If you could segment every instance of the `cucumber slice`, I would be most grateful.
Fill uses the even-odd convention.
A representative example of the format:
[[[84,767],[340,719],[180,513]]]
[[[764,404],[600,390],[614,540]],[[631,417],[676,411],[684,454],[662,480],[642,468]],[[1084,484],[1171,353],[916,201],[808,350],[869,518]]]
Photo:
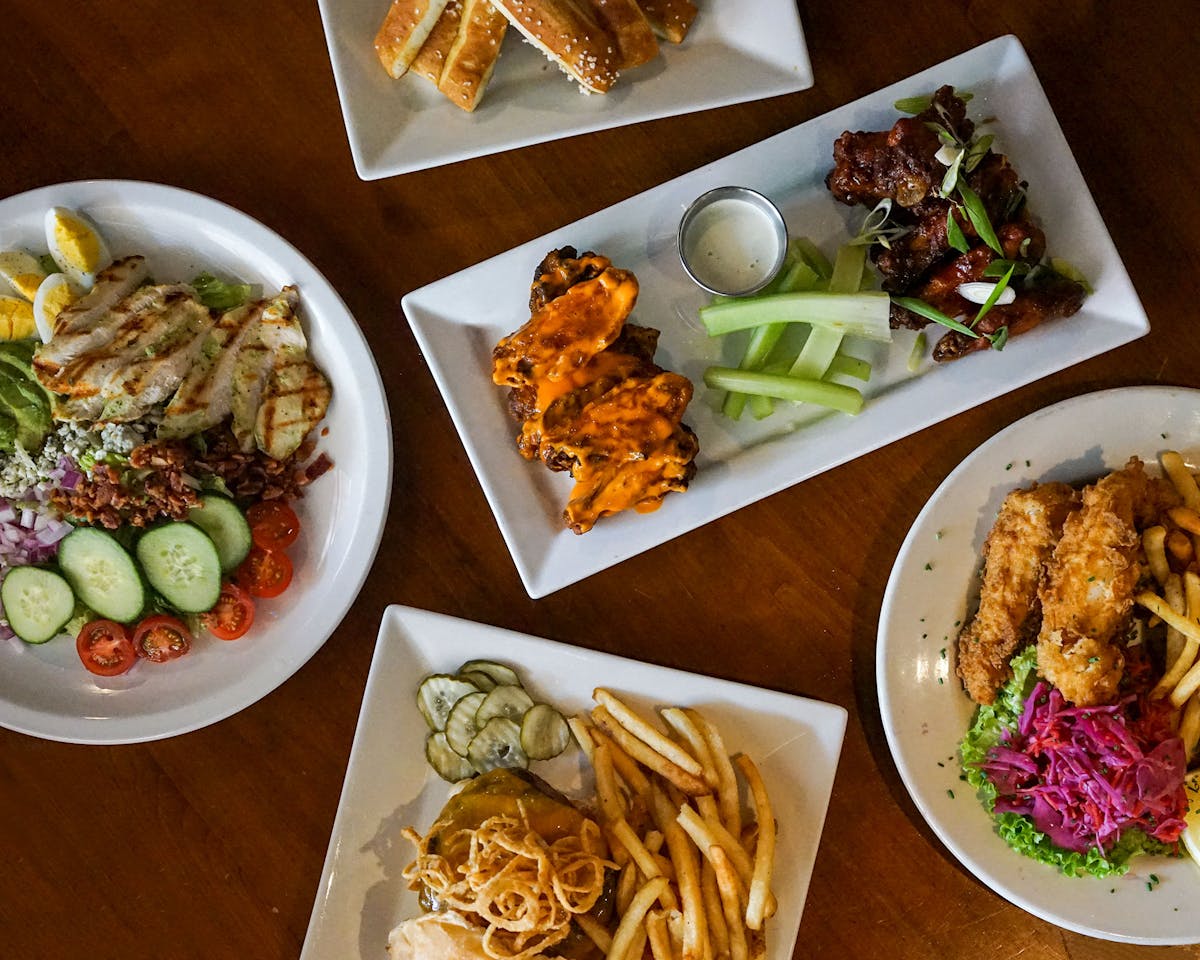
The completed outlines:
[[[18,637],[28,643],[41,644],[56,636],[74,614],[75,596],[67,580],[55,572],[28,566],[11,568],[0,587],[0,596],[9,624]]]
[[[446,721],[445,732],[447,742],[452,749],[461,756],[466,757],[469,743],[479,731],[475,721],[476,712],[487,694],[481,692],[475,692],[462,697],[451,710]]]
[[[459,678],[473,684],[481,691],[486,693],[489,692],[499,684],[489,675],[478,671],[470,671],[459,674]]]
[[[59,545],[58,564],[77,597],[101,618],[127,624],[136,619],[145,607],[145,592],[141,576],[128,551],[110,534],[97,528],[78,527],[65,537]]]
[[[451,710],[459,700],[470,694],[480,692],[474,685],[449,675],[437,674],[426,677],[418,689],[417,705],[432,731],[444,731]]]
[[[466,662],[459,669],[458,674],[476,672],[483,673],[492,679],[496,685],[507,685],[520,686],[520,680],[515,671],[505,665],[487,660],[479,659]]]
[[[170,604],[183,613],[203,613],[211,609],[218,601],[221,589],[221,567],[217,550],[211,538],[197,527],[187,522],[172,522],[148,531],[138,542],[136,549],[137,558],[151,585]]]
[[[546,760],[557,756],[564,751],[570,740],[570,729],[563,715],[549,704],[537,703],[526,712],[521,723],[520,739],[521,747],[529,758],[535,760]]]
[[[533,705],[533,699],[519,686],[505,684],[496,687],[488,693],[476,712],[475,723],[481,729],[494,717],[503,717],[520,724],[525,714]]]
[[[485,724],[471,741],[468,748],[468,758],[472,767],[480,774],[499,767],[525,769],[528,765],[528,758],[521,747],[520,728],[517,723],[506,717],[494,716]]]
[[[252,543],[251,529],[242,512],[231,499],[217,495],[205,495],[200,498],[200,504],[189,511],[188,519],[211,538],[216,548],[222,573],[227,573],[238,567],[249,553]]]
[[[453,783],[473,777],[475,773],[473,766],[466,758],[457,754],[449,747],[445,733],[441,731],[434,731],[427,737],[425,751],[428,762],[443,779]]]

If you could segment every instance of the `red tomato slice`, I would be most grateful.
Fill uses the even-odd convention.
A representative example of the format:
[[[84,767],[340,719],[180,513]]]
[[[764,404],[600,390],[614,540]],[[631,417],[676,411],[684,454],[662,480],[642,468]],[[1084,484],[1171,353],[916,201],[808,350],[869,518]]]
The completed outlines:
[[[248,631],[254,620],[254,602],[248,594],[233,582],[227,582],[222,585],[220,596],[215,606],[201,617],[202,626],[219,639],[229,641],[239,639]]]
[[[238,585],[255,597],[264,598],[276,597],[285,591],[290,583],[293,575],[292,563],[286,554],[281,551],[264,549],[255,545],[234,575]]]
[[[94,674],[102,676],[113,676],[125,673],[136,661],[135,648],[124,625],[107,620],[95,620],[84,625],[76,640],[77,652],[85,668]]]
[[[283,500],[267,500],[253,505],[246,513],[246,519],[250,527],[253,541],[257,545],[265,550],[283,550],[296,541],[300,531],[300,522],[296,514]]]
[[[159,663],[178,658],[188,653],[192,647],[193,638],[186,625],[177,618],[164,614],[157,614],[143,619],[136,627],[133,638],[133,646],[138,657],[152,662]]]

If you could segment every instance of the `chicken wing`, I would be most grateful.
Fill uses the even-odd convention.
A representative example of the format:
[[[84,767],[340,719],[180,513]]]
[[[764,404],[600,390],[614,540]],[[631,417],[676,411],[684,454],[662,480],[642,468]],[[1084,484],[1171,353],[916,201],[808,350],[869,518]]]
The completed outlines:
[[[1038,590],[1044,567],[1060,537],[1068,514],[1078,503],[1078,493],[1065,483],[1047,483],[1013,491],[1006,497],[984,546],[984,571],[978,612],[963,628],[958,639],[957,672],[970,696],[979,703],[991,704],[1000,688],[1011,676],[1010,660],[1016,651],[1036,635],[1039,616]]]

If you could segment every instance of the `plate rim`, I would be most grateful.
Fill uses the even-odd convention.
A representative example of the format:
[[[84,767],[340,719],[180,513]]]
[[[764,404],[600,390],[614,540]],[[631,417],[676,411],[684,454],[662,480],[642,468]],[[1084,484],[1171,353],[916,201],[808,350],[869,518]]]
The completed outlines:
[[[926,824],[965,870],[995,893],[1030,914],[1065,930],[1108,941],[1153,946],[1200,944],[1200,924],[1193,935],[1147,937],[1091,927],[1056,913],[1053,909],[1022,894],[968,854],[933,811],[912,765],[899,743],[891,685],[888,680],[888,630],[902,585],[903,565],[943,494],[954,488],[960,479],[985,455],[1042,420],[1060,420],[1080,408],[1118,403],[1131,395],[1191,401],[1192,406],[1200,412],[1200,388],[1161,384],[1139,384],[1084,392],[1034,410],[981,441],[939,483],[913,521],[899,549],[888,578],[880,609],[875,666],[875,678],[881,720],[892,761],[910,798]],[[1088,882],[1088,878],[1058,878],[1062,882]],[[1031,867],[1048,871],[1054,869],[1029,860]],[[998,855],[1009,849],[996,837]],[[987,815],[981,810],[972,809],[971,817]],[[978,805],[973,794],[968,798],[974,807]],[[1101,439],[1089,433],[1091,439]]]
[[[135,209],[139,203],[157,203],[179,214],[202,217],[204,206],[274,244],[273,260],[292,261],[308,274],[305,284],[338,316],[340,339],[362,376],[357,380],[367,388],[357,390],[367,416],[378,417],[381,434],[389,438],[385,456],[369,463],[368,488],[382,491],[376,502],[367,504],[377,516],[371,520],[376,526],[350,590],[338,593],[344,598],[331,605],[338,609],[326,636],[296,649],[301,654],[294,662],[276,658],[263,683],[257,684],[244,696],[229,702],[202,718],[163,723],[150,730],[137,732],[146,715],[111,717],[87,720],[81,729],[69,729],[80,720],[0,701],[0,727],[34,738],[70,744],[107,746],[158,741],[187,734],[220,722],[247,709],[282,686],[315,655],[339,627],[357,599],[374,565],[390,509],[393,463],[390,410],[380,371],[361,327],[339,293],[314,263],[284,236],[255,217],[222,200],[190,189],[158,181],[124,178],[89,178],[47,184],[0,197],[0,218],[7,207],[36,202],[40,193],[50,198],[66,194],[109,194],[102,199]],[[179,705],[148,716],[176,717]]]

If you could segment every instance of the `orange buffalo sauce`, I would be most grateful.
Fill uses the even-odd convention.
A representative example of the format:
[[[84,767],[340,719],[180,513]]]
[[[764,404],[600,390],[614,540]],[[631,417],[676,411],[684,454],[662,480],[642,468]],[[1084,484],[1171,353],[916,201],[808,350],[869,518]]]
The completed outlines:
[[[553,285],[544,275],[535,280],[535,308],[527,324],[499,342],[493,352],[493,381],[514,388],[513,410],[524,423],[516,445],[527,459],[541,459],[553,469],[568,469],[576,482],[563,517],[576,534],[588,531],[600,517],[632,508],[643,513],[657,509],[666,493],[685,490],[695,469],[696,437],[680,421],[692,395],[692,383],[680,375],[664,371],[652,362],[656,331],[624,325],[637,300],[638,284],[633,274],[607,265],[598,276],[575,283],[538,307],[536,294]],[[564,278],[570,277],[590,260],[559,261]]]

